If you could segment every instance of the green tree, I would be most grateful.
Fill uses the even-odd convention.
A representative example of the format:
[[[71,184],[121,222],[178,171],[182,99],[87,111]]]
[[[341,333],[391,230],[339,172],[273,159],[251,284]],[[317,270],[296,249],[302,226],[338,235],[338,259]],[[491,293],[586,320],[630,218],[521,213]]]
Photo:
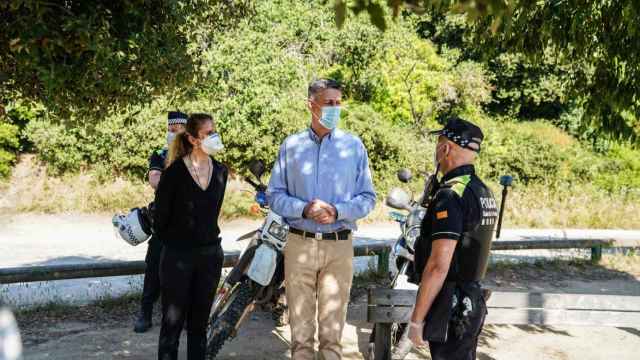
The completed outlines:
[[[636,0],[612,0],[592,1],[570,0],[547,0],[541,1],[519,0],[507,2],[502,0],[392,0],[387,2],[394,16],[398,16],[403,8],[419,13],[436,13],[451,12],[464,14],[473,27],[472,36],[475,43],[485,57],[493,57],[507,50],[513,53],[521,53],[535,61],[542,59],[547,51],[552,51],[552,56],[568,59],[573,66],[590,71],[576,71],[572,80],[570,96],[584,98],[585,117],[595,129],[618,137],[636,139],[640,137],[640,37],[640,3]],[[380,1],[356,0],[352,1],[336,0],[335,4],[337,25],[341,25],[349,12],[358,13],[367,10],[373,23],[381,29],[386,29],[386,18]]]
[[[198,79],[200,61],[199,54],[211,45],[208,38],[212,30],[223,29],[233,24],[234,20],[250,13],[249,0],[123,0],[79,1],[8,0],[0,2],[0,97],[0,106],[6,106],[8,101],[22,99],[44,104],[49,111],[64,115],[72,113],[103,114],[108,111],[140,103],[147,103],[159,94],[183,90]]]
[[[9,175],[11,171],[11,167],[14,163],[16,159],[16,153],[19,148],[18,131],[18,127],[12,124],[5,122],[0,122],[0,178],[3,178]]]

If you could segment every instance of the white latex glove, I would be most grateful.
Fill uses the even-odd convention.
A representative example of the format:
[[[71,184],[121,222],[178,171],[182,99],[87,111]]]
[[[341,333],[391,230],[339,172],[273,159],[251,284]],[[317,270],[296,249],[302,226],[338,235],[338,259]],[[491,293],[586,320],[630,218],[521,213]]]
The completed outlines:
[[[410,322],[409,327],[409,338],[416,348],[417,347],[422,347],[426,345],[423,339],[423,334],[424,322],[418,323]]]

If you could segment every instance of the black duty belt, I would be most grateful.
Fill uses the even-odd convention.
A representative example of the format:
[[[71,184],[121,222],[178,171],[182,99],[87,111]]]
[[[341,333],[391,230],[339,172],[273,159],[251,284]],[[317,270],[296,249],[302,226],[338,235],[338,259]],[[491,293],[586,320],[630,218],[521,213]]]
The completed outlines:
[[[290,228],[290,232],[294,234],[302,236],[305,238],[313,238],[317,240],[348,240],[352,230],[342,230],[337,232],[325,233],[320,233],[308,232],[294,228]]]

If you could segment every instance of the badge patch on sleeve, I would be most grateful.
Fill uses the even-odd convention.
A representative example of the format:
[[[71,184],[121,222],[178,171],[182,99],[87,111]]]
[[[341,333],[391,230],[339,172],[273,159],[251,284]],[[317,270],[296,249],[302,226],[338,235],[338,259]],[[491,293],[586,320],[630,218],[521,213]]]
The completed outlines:
[[[448,217],[448,213],[447,210],[443,210],[445,211],[440,211],[436,213],[436,217],[439,221],[440,220],[444,219]]]

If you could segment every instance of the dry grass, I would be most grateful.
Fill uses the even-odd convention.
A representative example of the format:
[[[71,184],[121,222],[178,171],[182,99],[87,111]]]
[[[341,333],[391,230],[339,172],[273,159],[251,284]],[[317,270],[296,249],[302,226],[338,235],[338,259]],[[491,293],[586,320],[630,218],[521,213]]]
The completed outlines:
[[[20,161],[14,170],[11,179],[0,184],[0,213],[23,213],[27,212],[52,214],[63,213],[104,213],[121,212],[137,206],[144,206],[153,200],[153,191],[149,185],[142,181],[135,181],[119,178],[106,182],[102,181],[95,175],[89,172],[65,175],[61,177],[49,176],[45,167],[38,163],[33,155],[22,155]],[[230,181],[226,195],[222,218],[227,219],[256,216],[250,212],[250,208],[253,203],[253,197],[239,181]]]
[[[640,279],[640,254],[634,250],[627,255],[605,255],[599,263],[603,267],[612,270],[620,272],[627,273],[639,279]]]
[[[532,263],[527,262],[501,261],[491,263],[487,271],[486,283],[497,285],[509,283],[517,283],[528,286],[532,286],[546,283],[549,285],[558,286],[567,281],[581,281],[628,280],[634,287],[640,279],[640,256],[633,252],[626,254],[616,254],[604,255],[600,261],[595,263],[588,259],[573,258],[565,259],[555,258],[539,259]]]
[[[610,194],[589,184],[580,184],[566,187],[559,190],[554,190],[542,185],[531,185],[527,187],[516,187],[509,190],[506,203],[503,226],[507,228],[592,228],[615,229],[640,229],[640,194],[631,192],[627,194]],[[371,222],[389,220],[389,212],[394,210],[383,204],[385,194],[379,194],[379,202],[366,221]],[[493,184],[492,188],[497,201],[501,201],[501,187]]]
[[[108,183],[100,182],[96,176],[86,172],[58,177],[48,176],[45,167],[38,164],[33,155],[23,155],[14,170],[9,184],[4,186],[0,200],[0,211],[16,212],[61,213],[69,212],[88,213],[122,210],[137,206],[146,205],[152,198],[153,190],[142,182],[134,182],[120,178]]]
[[[617,229],[640,229],[640,196],[636,194],[610,194],[589,184],[568,186],[559,190],[551,190],[544,186],[539,185],[513,189],[508,196],[505,213],[504,226],[509,227],[536,228],[594,228]],[[500,198],[500,193],[496,190],[495,194]]]
[[[23,155],[8,182],[0,183],[0,213],[32,212],[39,213],[108,213],[126,210],[130,208],[147,204],[153,199],[153,190],[143,181],[133,181],[120,178],[104,183],[90,173],[83,173],[58,177],[48,176],[45,167],[37,163],[33,155]],[[504,223],[504,227],[537,228],[603,228],[636,229],[640,228],[640,196],[637,191],[626,194],[609,194],[589,184],[582,184],[563,187],[559,190],[553,190],[541,185],[534,185],[526,187],[516,187],[510,191],[507,202]],[[228,186],[222,217],[228,219],[243,217],[256,217],[250,211],[250,206],[254,203],[252,194],[245,191],[249,186],[235,179]],[[389,221],[388,213],[391,209],[383,205],[384,194],[379,194],[379,204],[364,222]],[[500,186],[493,186],[495,194],[500,201]]]

